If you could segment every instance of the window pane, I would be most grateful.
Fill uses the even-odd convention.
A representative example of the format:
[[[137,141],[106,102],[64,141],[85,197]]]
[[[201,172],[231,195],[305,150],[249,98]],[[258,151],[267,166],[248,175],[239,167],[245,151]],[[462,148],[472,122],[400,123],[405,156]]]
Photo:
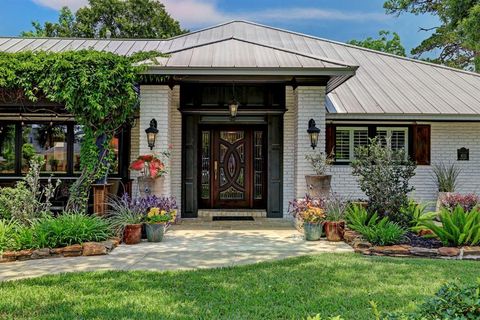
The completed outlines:
[[[83,140],[84,136],[83,127],[80,125],[74,125],[74,136],[73,155],[73,159],[74,173],[81,173],[81,163],[80,159],[81,155],[81,144]],[[114,161],[110,169],[110,174],[119,174],[119,152],[120,134],[116,134],[109,144],[114,153]]]
[[[392,150],[397,151],[398,151],[405,148],[406,144],[406,140],[405,131],[401,130],[402,131],[394,130],[391,134],[391,146]]]
[[[15,125],[10,125],[1,125],[0,128],[0,173],[15,173]]]
[[[23,142],[22,149],[22,172],[25,173],[29,170],[29,161],[36,156],[46,161],[41,170],[43,172],[56,172],[65,173],[67,170],[67,125],[62,125],[36,124],[27,124],[22,127],[22,138]]]
[[[379,140],[379,141],[383,147],[386,147],[388,143],[388,138],[387,131],[385,130],[378,130],[377,132],[377,136]]]
[[[354,130],[354,148],[361,146],[366,146],[368,143],[368,130]]]
[[[335,156],[337,161],[346,161],[350,160],[350,130],[336,130],[336,141]]]
[[[74,125],[74,139],[73,152],[74,172],[78,174],[81,170],[80,169],[80,157],[81,143],[83,140],[84,134],[82,126],[78,125]]]

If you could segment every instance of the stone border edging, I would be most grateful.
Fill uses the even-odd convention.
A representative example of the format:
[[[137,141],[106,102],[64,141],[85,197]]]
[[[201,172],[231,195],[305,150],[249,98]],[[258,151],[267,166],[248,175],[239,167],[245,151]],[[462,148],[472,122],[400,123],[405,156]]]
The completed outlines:
[[[364,240],[360,234],[351,230],[345,230],[344,239],[346,243],[353,247],[355,252],[365,255],[381,256],[404,257],[418,257],[442,259],[463,260],[480,260],[480,246],[448,247],[433,248],[415,247],[408,245],[376,246],[375,246]]]
[[[119,239],[114,238],[112,239],[100,242],[86,242],[82,244],[77,244],[64,247],[51,249],[49,248],[23,250],[17,251],[5,251],[0,257],[0,263],[4,263],[9,262],[52,258],[85,256],[106,255],[118,246],[120,242]]]

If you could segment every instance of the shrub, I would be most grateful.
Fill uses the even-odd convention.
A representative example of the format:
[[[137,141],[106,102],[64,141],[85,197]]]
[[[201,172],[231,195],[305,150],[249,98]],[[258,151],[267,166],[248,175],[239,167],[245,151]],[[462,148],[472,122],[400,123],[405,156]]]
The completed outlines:
[[[389,221],[386,216],[377,223],[374,223],[369,226],[362,227],[358,230],[364,238],[369,242],[375,245],[392,245],[400,243],[404,240],[406,230],[396,223]]]
[[[40,248],[41,243],[37,235],[35,226],[36,222],[32,226],[20,225],[22,224],[17,224],[13,235],[12,236],[14,243],[9,249],[14,250],[35,249]]]
[[[410,230],[414,232],[418,232],[426,229],[422,224],[425,222],[433,221],[437,214],[434,212],[426,212],[428,204],[417,204],[414,200],[410,200],[407,206],[405,206],[400,209],[400,213],[404,216],[405,220],[409,221],[409,226]]]
[[[388,216],[391,220],[400,224],[405,227],[409,224],[400,213],[399,215],[399,209],[408,203],[408,193],[415,189],[409,185],[409,181],[415,174],[416,164],[407,158],[404,150],[395,151],[384,147],[377,137],[369,141],[369,146],[361,146],[355,149],[356,159],[352,161],[352,174],[358,177],[358,182],[362,191],[366,194],[369,199],[369,210],[372,212],[377,212],[382,216]]]
[[[475,245],[480,243],[480,211],[475,209],[468,212],[464,210],[461,206],[457,206],[453,211],[443,208],[439,214],[439,217],[442,225],[438,226],[434,221],[425,221],[421,224],[432,231],[442,242],[444,245],[449,246]]]
[[[443,163],[437,163],[432,166],[434,176],[434,180],[438,188],[438,192],[454,192],[458,184],[458,178],[461,172],[461,170],[453,163],[447,166]]]
[[[385,320],[425,320],[430,319],[434,320],[463,319],[467,320],[472,319],[480,319],[480,280],[477,280],[477,283],[462,286],[454,283],[446,284],[440,288],[434,296],[426,299],[413,313],[397,313],[387,314],[380,319]]]
[[[444,195],[441,199],[441,206],[450,210],[452,210],[459,205],[466,211],[471,211],[474,207],[478,205],[480,201],[478,195],[472,193],[470,194],[463,195],[456,193],[454,194],[448,194]]]
[[[49,178],[47,185],[41,185],[40,180],[40,171],[45,161],[34,156],[30,162],[29,170],[23,180],[18,182],[14,188],[2,188],[0,191],[0,217],[7,218],[12,218],[22,224],[32,224],[34,220],[39,218],[46,214],[50,214],[51,200],[59,184],[58,180],[54,186]]]
[[[154,202],[150,203],[146,200],[143,202],[135,201],[137,200],[130,198],[127,194],[122,197],[109,197],[108,204],[109,208],[107,212],[108,220],[110,225],[113,229],[115,233],[119,236],[123,235],[124,228],[128,225],[141,223],[144,219],[146,212],[151,206]]]
[[[331,155],[326,155],[325,153],[321,152],[313,152],[313,153],[305,155],[305,159],[309,162],[312,167],[313,171],[318,175],[325,175],[327,170],[332,164],[334,162],[334,158],[333,154]]]
[[[13,247],[14,245],[14,236],[16,224],[13,220],[1,220],[0,218],[0,254],[4,251]]]
[[[347,226],[351,229],[357,231],[363,227],[373,225],[378,219],[378,214],[371,215],[363,206],[359,205],[350,205],[346,211],[346,218]]]
[[[66,246],[74,244],[80,244],[84,242],[95,241],[105,241],[111,234],[111,228],[106,220],[96,216],[88,216],[82,213],[66,212],[56,218],[48,217],[41,218],[33,227],[38,243],[38,247],[48,247],[50,248]]]

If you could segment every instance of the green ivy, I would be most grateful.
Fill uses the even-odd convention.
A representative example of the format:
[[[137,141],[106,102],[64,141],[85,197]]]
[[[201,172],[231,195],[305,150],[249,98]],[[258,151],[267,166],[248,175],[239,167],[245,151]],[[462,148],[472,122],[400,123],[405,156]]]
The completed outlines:
[[[161,55],[157,52],[145,52],[129,57],[122,56],[111,53],[86,50],[56,53],[43,52],[0,53],[0,87],[4,92],[20,90],[30,101],[35,102],[42,98],[64,105],[67,111],[73,115],[78,124],[83,125],[85,136],[82,142],[81,157],[82,172],[81,176],[72,187],[69,205],[70,209],[85,209],[91,184],[96,180],[106,176],[112,159],[108,144],[117,130],[130,121],[138,104],[138,96],[134,86],[140,81],[140,73],[146,67],[134,63]],[[101,137],[105,141],[102,153],[96,143]]]

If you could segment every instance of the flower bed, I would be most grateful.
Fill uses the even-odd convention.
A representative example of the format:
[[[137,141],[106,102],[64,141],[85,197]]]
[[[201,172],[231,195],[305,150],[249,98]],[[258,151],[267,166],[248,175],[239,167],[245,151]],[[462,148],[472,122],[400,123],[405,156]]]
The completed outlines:
[[[351,230],[346,230],[344,236],[345,242],[352,246],[356,252],[366,255],[381,256],[404,257],[415,257],[434,258],[445,259],[468,260],[480,260],[480,246],[447,247],[420,247],[407,244],[402,244],[387,246],[375,246],[364,240],[360,234]]]
[[[91,256],[102,255],[106,255],[119,245],[119,239],[112,239],[100,242],[87,242],[82,244],[78,244],[57,248],[50,249],[50,248],[35,249],[15,251],[5,251],[0,257],[0,263],[19,261],[38,259],[66,257]]]

